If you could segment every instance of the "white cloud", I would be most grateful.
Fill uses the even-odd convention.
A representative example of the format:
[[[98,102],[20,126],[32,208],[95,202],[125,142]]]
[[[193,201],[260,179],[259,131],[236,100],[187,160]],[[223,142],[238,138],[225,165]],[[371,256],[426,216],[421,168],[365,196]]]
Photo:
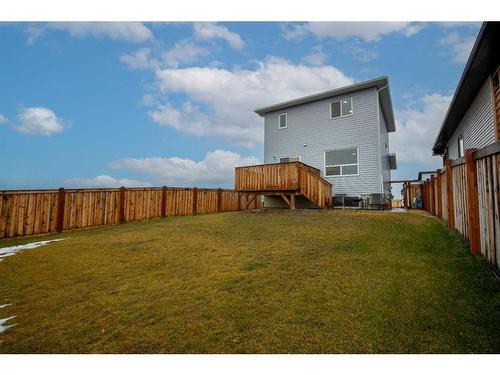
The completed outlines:
[[[201,57],[205,56],[209,54],[208,50],[189,41],[182,41],[177,43],[169,50],[162,54],[164,65],[168,67],[176,68],[181,65],[191,64],[197,61]]]
[[[365,48],[364,48],[357,44],[350,44],[343,47],[344,51],[344,52],[349,54],[355,59],[360,61],[365,62],[371,61],[375,59],[379,56],[377,51],[372,50]]]
[[[444,96],[437,93],[424,95],[420,100],[421,109],[410,108],[402,111],[396,111],[396,132],[390,134],[391,149],[395,151],[397,155],[398,161],[407,162],[421,162],[430,165],[439,166],[441,162],[440,157],[432,156],[432,147],[444,118],[452,98],[451,96]]]
[[[65,180],[64,184],[69,187],[80,188],[91,188],[96,187],[108,188],[125,186],[126,187],[142,187],[153,186],[149,183],[124,178],[118,179],[108,175],[100,175],[92,178],[73,178]]]
[[[45,28],[39,25],[30,25],[25,31],[25,32],[27,36],[26,44],[29,46],[33,46],[38,38],[40,38],[45,32]]]
[[[189,41],[179,41],[172,48],[165,51],[160,59],[151,57],[151,50],[148,48],[142,48],[131,54],[123,54],[120,58],[121,61],[128,65],[129,68],[134,69],[148,69],[171,68],[176,68],[194,63],[200,58],[209,54],[209,50],[203,47],[197,45]]]
[[[155,59],[151,59],[150,56],[151,50],[148,48],[143,48],[138,50],[132,54],[123,54],[120,58],[121,61],[128,65],[129,68],[134,69],[153,69],[159,67],[159,61]]]
[[[438,41],[439,45],[448,47],[450,52],[452,56],[452,62],[462,64],[467,62],[469,56],[475,42],[475,36],[462,37],[459,33],[455,31],[447,34]]]
[[[319,45],[314,47],[313,47],[308,54],[302,57],[302,61],[310,65],[317,65],[315,66],[323,65],[327,57],[322,48],[323,47]]]
[[[153,179],[160,184],[172,186],[183,186],[195,184],[203,185],[210,184],[229,184],[233,182],[234,178],[234,168],[237,166],[258,164],[259,160],[254,156],[246,157],[234,152],[219,150],[207,152],[203,160],[199,161],[175,157],[167,158],[158,157],[140,158],[125,158],[114,161],[109,164],[109,167],[115,169],[123,169],[146,175]]]
[[[65,31],[74,36],[81,37],[91,36],[98,37],[108,37],[112,39],[134,42],[144,42],[153,39],[153,34],[150,29],[140,22],[54,22],[46,24],[46,27],[54,30]]]
[[[8,121],[6,117],[2,114],[0,112],[0,124],[3,124],[7,122]]]
[[[211,22],[194,22],[194,31],[197,38],[206,40],[209,39],[215,39],[217,38],[225,40],[232,48],[238,50],[243,48],[245,44],[239,34],[232,32],[225,27]]]
[[[178,109],[169,104],[161,106],[156,111],[149,113],[153,120],[161,125],[167,125],[191,134],[221,136],[234,141],[241,146],[252,147],[263,140],[263,121],[253,111],[260,107],[318,92],[351,84],[354,80],[334,67],[330,66],[311,67],[303,65],[294,65],[280,58],[270,57],[258,63],[256,70],[236,68],[232,70],[211,67],[196,67],[181,69],[169,69],[157,70],[156,75],[157,84],[167,103],[169,94],[179,93],[188,95],[191,99]],[[193,103],[209,107],[210,112],[201,112]]]
[[[291,41],[300,41],[304,39],[310,32],[307,24],[287,23],[283,23],[285,24],[281,24],[282,35],[286,40]]]
[[[48,136],[62,132],[66,127],[66,126],[62,119],[58,118],[54,112],[47,108],[39,107],[29,107],[24,109],[20,112],[18,122],[15,127],[15,130],[23,134]]]
[[[380,40],[382,36],[394,33],[402,33],[408,37],[418,33],[425,25],[421,23],[399,22],[311,22],[304,24],[294,24],[288,25],[283,28],[283,36],[288,40],[301,40],[309,33],[313,34],[318,38],[333,38],[339,40],[344,40],[351,37],[360,39],[366,42],[372,42]]]

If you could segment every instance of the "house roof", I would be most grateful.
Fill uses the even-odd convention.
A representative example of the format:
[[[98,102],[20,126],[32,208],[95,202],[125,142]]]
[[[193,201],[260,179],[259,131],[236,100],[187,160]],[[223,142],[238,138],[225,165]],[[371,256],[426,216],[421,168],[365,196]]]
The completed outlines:
[[[454,95],[433,147],[433,152],[435,155],[444,153],[444,149],[448,141],[455,131],[464,115],[486,79],[491,73],[500,63],[500,50],[498,46],[500,42],[500,22],[484,22],[481,28],[461,77]]]
[[[263,116],[267,113],[276,111],[308,103],[350,93],[374,87],[380,90],[380,102],[386,121],[387,128],[389,132],[395,132],[395,124],[389,85],[388,78],[386,76],[378,78],[331,90],[326,91],[292,100],[287,101],[254,110],[259,116]]]
[[[436,175],[436,171],[420,171],[418,174],[418,179],[419,181],[423,181],[424,178],[422,177],[425,175]]]

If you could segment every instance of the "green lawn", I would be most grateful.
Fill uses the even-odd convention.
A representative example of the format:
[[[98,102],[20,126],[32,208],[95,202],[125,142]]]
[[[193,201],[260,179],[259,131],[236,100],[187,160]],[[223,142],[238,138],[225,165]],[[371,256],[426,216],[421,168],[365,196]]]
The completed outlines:
[[[457,234],[451,234],[441,222],[420,212],[409,213],[333,211],[274,211],[241,212],[169,218],[39,237],[0,241],[1,247],[53,238],[70,237],[70,239],[13,255],[0,262],[0,304],[13,303],[0,310],[0,318],[16,315],[9,323],[17,325],[0,334],[0,353],[32,352],[176,353],[397,353],[500,352],[500,283],[482,257],[472,258]]]

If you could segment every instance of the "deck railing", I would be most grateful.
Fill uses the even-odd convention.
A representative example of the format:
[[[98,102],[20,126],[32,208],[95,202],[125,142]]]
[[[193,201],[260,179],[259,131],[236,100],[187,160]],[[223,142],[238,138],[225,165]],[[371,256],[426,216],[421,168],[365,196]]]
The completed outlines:
[[[290,162],[286,163],[279,163],[258,165],[241,167],[237,167],[235,173],[235,190],[246,192],[286,192],[300,194],[304,196],[322,208],[330,206],[332,201],[332,185],[321,177],[319,170],[300,162]]]

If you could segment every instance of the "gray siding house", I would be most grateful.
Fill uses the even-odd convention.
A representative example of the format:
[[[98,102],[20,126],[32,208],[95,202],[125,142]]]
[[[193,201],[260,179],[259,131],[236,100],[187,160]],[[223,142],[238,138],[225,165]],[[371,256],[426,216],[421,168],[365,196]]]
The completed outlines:
[[[477,148],[482,148],[497,141],[498,137],[498,128],[500,120],[500,108],[494,104],[500,102],[500,79],[499,75],[500,55],[500,22],[488,22],[483,24],[471,53],[441,128],[434,144],[433,151],[434,155],[443,155],[443,162],[448,159],[452,160],[463,157],[466,149]]]
[[[322,177],[332,183],[334,195],[358,197],[365,195],[375,195],[382,196],[390,193],[391,170],[396,168],[395,155],[389,153],[389,133],[395,131],[395,125],[389,85],[387,77],[380,78],[258,109],[254,112],[264,117],[265,131],[264,159],[266,164],[293,161],[298,161],[319,169]]]

